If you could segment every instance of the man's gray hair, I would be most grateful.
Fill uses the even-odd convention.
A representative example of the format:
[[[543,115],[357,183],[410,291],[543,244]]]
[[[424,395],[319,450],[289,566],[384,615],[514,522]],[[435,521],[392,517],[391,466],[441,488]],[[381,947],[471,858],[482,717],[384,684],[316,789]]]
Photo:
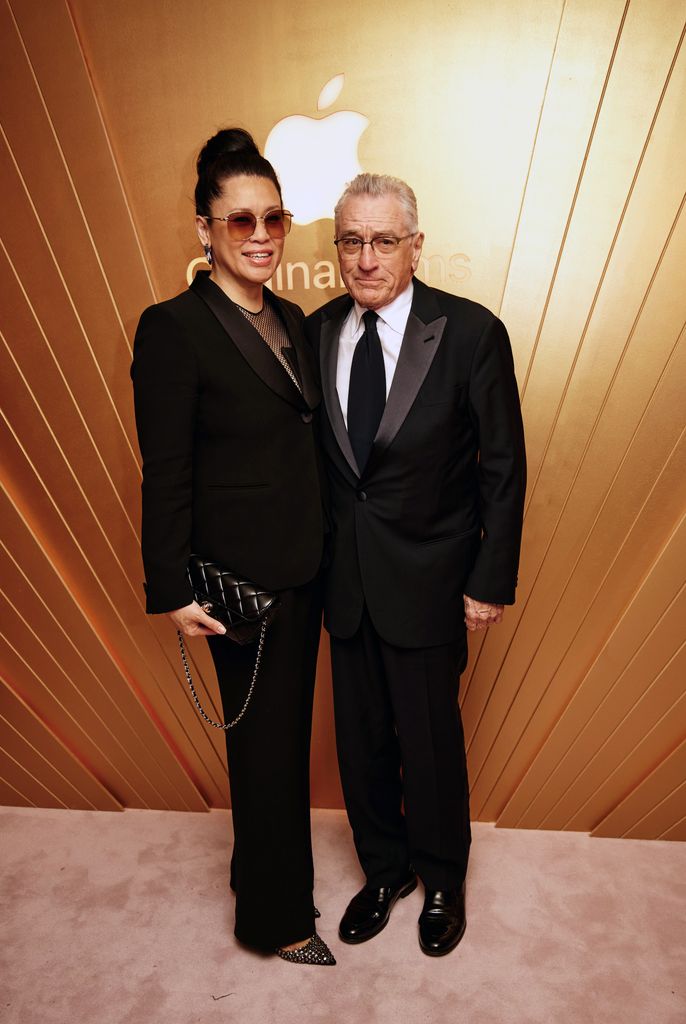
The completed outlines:
[[[343,193],[335,206],[334,214],[335,224],[337,230],[342,209],[348,199],[359,196],[383,197],[391,195],[397,198],[405,210],[408,222],[408,231],[415,234],[418,230],[418,217],[417,202],[415,194],[411,187],[402,180],[392,176],[383,174],[361,173],[348,183]]]

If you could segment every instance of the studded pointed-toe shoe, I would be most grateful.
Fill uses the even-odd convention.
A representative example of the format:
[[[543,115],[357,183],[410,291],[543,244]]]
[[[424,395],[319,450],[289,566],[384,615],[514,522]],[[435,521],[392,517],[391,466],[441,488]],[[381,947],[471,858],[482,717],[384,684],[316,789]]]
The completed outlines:
[[[278,956],[291,963],[326,966],[332,966],[336,964],[336,960],[328,947],[316,932],[304,946],[291,950],[285,950],[278,947],[275,951]]]

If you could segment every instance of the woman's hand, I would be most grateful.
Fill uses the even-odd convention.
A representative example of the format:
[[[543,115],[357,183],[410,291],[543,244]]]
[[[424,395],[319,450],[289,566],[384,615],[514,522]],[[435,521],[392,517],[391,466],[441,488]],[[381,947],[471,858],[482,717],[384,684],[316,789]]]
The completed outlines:
[[[167,613],[176,628],[186,635],[192,637],[226,633],[225,627],[217,620],[205,613],[197,602],[193,600],[191,604],[171,612]]]

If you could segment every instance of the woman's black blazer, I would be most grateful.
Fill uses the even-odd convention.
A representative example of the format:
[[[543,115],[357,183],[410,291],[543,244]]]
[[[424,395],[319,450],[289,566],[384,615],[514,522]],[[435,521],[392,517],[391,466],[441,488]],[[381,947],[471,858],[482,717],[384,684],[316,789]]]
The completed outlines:
[[[305,584],[316,575],[322,555],[323,523],[313,415],[321,399],[312,357],[302,333],[303,312],[292,303],[269,296],[283,318],[293,347],[284,351],[302,384],[302,395],[257,332],[206,272],[199,272],[187,292],[144,310],[136,333],[132,371],[137,429],[143,461],[142,508],[142,544],[148,612],[160,613],[186,606],[194,599],[185,575],[190,553],[214,560],[271,591]]]

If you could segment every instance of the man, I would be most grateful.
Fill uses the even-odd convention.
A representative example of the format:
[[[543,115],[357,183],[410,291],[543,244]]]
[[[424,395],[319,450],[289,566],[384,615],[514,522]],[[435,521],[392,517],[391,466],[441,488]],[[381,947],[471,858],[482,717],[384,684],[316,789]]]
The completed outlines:
[[[470,840],[469,797],[463,733],[457,697],[459,677],[467,662],[466,629],[478,630],[502,621],[503,605],[514,602],[525,485],[525,454],[517,388],[507,333],[501,322],[484,307],[414,281],[424,237],[418,229],[416,199],[408,185],[390,176],[361,174],[348,186],[335,209],[335,242],[347,295],[333,300],[307,319],[307,330],[319,357],[324,398],[322,433],[331,501],[332,539],[325,600],[325,627],[330,631],[338,757],[345,802],[366,884],[350,903],[340,923],[340,938],[349,943],[365,942],[386,927],[394,903],[423,882],[426,896],[419,922],[419,946],[428,955],[440,956],[454,949],[465,931],[464,885]]]

